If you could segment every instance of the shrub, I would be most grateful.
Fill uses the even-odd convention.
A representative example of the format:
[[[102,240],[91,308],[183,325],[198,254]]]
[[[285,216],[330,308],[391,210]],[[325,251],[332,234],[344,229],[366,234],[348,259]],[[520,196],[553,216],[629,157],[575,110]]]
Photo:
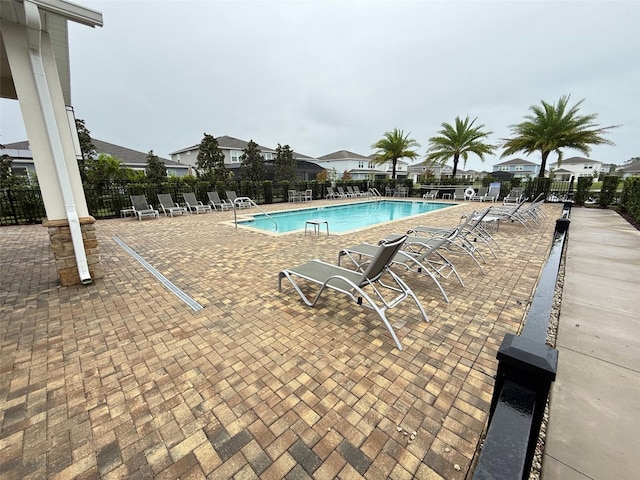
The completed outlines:
[[[273,182],[271,181],[263,181],[262,184],[263,193],[264,199],[264,203],[268,204],[272,204],[273,202]]]
[[[614,203],[617,193],[617,187],[620,180],[619,176],[605,176],[603,179],[602,185],[599,198],[599,203],[601,207],[606,207],[613,203]]]
[[[640,223],[640,177],[629,177],[624,182],[621,198],[620,208],[621,212],[630,215],[636,222]]]
[[[575,205],[584,205],[585,201],[589,198],[589,192],[594,178],[590,177],[579,177],[577,180],[577,186],[574,198]]]

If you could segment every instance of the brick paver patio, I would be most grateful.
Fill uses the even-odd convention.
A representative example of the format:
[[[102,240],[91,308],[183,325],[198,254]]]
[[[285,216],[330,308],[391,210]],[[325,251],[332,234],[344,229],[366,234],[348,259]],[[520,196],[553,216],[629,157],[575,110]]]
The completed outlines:
[[[117,219],[96,222],[106,277],[91,286],[59,288],[46,230],[41,225],[0,228],[0,477],[7,479],[44,478],[61,479],[84,478],[340,479],[464,479],[471,465],[487,419],[496,367],[495,354],[505,332],[517,333],[549,247],[560,205],[544,205],[550,221],[530,234],[519,225],[501,225],[495,236],[505,252],[496,259],[487,254],[484,276],[468,258],[452,257],[467,287],[462,287],[452,278],[442,282],[452,302],[447,304],[428,277],[398,271],[421,299],[431,321],[424,323],[410,300],[388,312],[405,350],[399,351],[376,314],[360,307],[329,291],[313,309],[305,306],[286,280],[281,293],[277,292],[277,272],[313,258],[336,262],[339,248],[366,241],[374,243],[387,234],[402,232],[418,224],[453,226],[462,214],[487,205],[474,203],[344,235],[308,236],[298,233],[273,237],[223,224],[234,217],[232,211],[139,221]],[[205,308],[196,313],[176,297],[113,240],[115,235]],[[270,205],[269,211],[291,206]]]

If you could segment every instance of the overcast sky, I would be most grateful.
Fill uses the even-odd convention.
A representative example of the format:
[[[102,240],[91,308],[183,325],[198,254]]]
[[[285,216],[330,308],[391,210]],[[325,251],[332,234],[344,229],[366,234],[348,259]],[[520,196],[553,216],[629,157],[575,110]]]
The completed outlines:
[[[522,121],[532,105],[557,101],[563,94],[571,94],[571,105],[583,99],[581,114],[597,113],[600,126],[621,125],[608,136],[617,146],[593,147],[590,159],[619,164],[640,153],[640,2],[636,1],[376,1],[235,0],[223,1],[76,1],[103,14],[104,27],[96,29],[70,24],[70,53],[73,107],[95,138],[168,158],[169,153],[201,142],[204,132],[215,136],[228,135],[272,148],[288,143],[295,151],[314,157],[345,149],[364,155],[372,154],[371,145],[396,126],[422,144],[419,153],[425,155],[429,138],[437,134],[442,122],[452,123],[457,115],[476,117],[496,144],[510,135],[509,126]],[[17,101],[2,100],[0,144],[27,139]],[[466,168],[489,170],[499,160],[500,151],[483,163],[471,156]],[[521,156],[539,164],[540,155]],[[566,149],[565,158],[582,154]]]

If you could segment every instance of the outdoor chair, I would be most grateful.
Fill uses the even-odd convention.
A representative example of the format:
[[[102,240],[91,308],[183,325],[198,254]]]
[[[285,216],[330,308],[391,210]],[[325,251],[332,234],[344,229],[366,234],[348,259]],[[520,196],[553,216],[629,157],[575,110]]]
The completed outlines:
[[[498,186],[490,186],[486,196],[485,199],[487,201],[495,202],[498,200],[500,193],[500,187]]]
[[[457,187],[459,188],[455,188],[453,195],[453,200],[466,200],[467,195],[466,193],[466,189],[463,187]]]
[[[341,198],[341,197],[338,193],[334,191],[332,187],[327,187],[327,194],[326,198],[329,199]]]
[[[515,203],[516,204],[521,203],[523,198],[522,191],[520,188],[513,188],[509,193],[503,200],[503,204]]]
[[[306,202],[307,201],[312,201],[313,199],[313,190],[311,189],[306,189],[302,195],[302,200]]]
[[[409,195],[409,188],[405,186],[401,186],[397,188],[396,193],[398,197],[408,197]]]
[[[363,196],[360,192],[356,192],[355,188],[351,186],[347,186],[347,193],[352,197],[359,197]]]
[[[191,212],[195,212],[196,214],[210,212],[212,211],[212,207],[197,200],[194,193],[190,192],[191,193],[183,193],[183,197],[187,207]]]
[[[469,198],[469,200],[474,201],[484,201],[486,197],[488,191],[488,187],[479,187],[475,194]]]
[[[187,208],[179,206],[180,205],[172,200],[171,194],[157,194],[157,196],[160,207],[165,215],[173,217],[175,213],[182,215],[187,213]]]
[[[418,226],[408,231],[408,234],[438,236],[448,235],[457,228],[461,229],[455,241],[463,244],[466,249],[477,253],[485,261],[478,248],[478,241],[490,250],[493,256],[497,258],[496,250],[503,254],[503,250],[486,228],[487,224],[493,222],[489,215],[494,207],[489,207],[480,212],[473,211],[470,215],[463,215],[458,226],[449,228]]]
[[[159,218],[159,214],[158,210],[153,209],[148,203],[145,195],[132,195],[130,197],[132,204],[132,208],[134,211],[134,215],[141,221],[143,217],[148,217]]]
[[[524,226],[527,230],[531,230],[532,226],[540,226],[542,219],[546,218],[540,207],[544,203],[543,192],[529,205],[525,205],[526,199],[517,204],[496,208],[491,211],[491,214],[485,217],[485,221],[506,221],[512,223],[518,223]]]
[[[456,276],[461,286],[464,287],[464,283],[458,274],[454,265],[444,256],[440,250],[450,240],[447,236],[432,240],[434,241],[419,254],[409,250],[399,250],[392,259],[392,265],[401,265],[411,272],[423,273],[430,277],[439,289],[446,302],[449,303],[449,299],[444,289],[438,280],[437,276],[444,278],[448,278],[452,273]],[[340,265],[342,257],[347,256],[360,271],[364,267],[377,252],[378,247],[367,243],[363,243],[340,250],[338,257],[338,265]],[[385,241],[393,241],[402,235],[393,235],[385,238]],[[458,232],[454,232],[449,236],[455,236]]]
[[[287,191],[288,195],[288,202],[291,203],[302,201],[302,194],[296,190],[289,190]]]
[[[464,254],[470,257],[482,273],[486,274],[478,259],[479,258],[485,264],[486,262],[482,253],[478,247],[477,239],[480,238],[482,243],[488,246],[493,255],[496,256],[492,247],[488,244],[490,241],[484,238],[485,233],[480,231],[481,226],[490,209],[487,209],[477,216],[471,215],[462,217],[463,222],[456,226],[449,229],[444,229],[432,227],[418,226],[408,231],[407,234],[412,234],[415,236],[409,236],[405,244],[405,248],[415,249],[418,254],[423,249],[427,247],[429,242],[435,237],[450,236],[454,231],[458,230],[458,235],[452,236],[450,241],[444,247],[446,251],[455,254]]]
[[[254,202],[248,197],[238,197],[235,191],[231,190],[225,192],[227,197],[234,207],[235,208],[243,209],[244,208],[250,208]]]
[[[402,346],[392,326],[386,316],[386,310],[395,306],[407,297],[411,297],[417,305],[424,320],[428,321],[427,315],[415,294],[404,281],[389,268],[390,263],[402,246],[407,237],[406,235],[389,242],[381,242],[371,260],[363,271],[354,271],[316,259],[293,268],[282,270],[278,277],[278,289],[282,291],[282,279],[287,278],[306,305],[311,306],[315,305],[323,292],[328,289],[344,294],[360,306],[374,310],[382,320],[392,337],[398,349],[402,351]],[[320,286],[319,290],[313,298],[309,298],[297,283],[301,280]],[[395,297],[391,299],[383,297],[382,291],[394,293]]]
[[[221,200],[216,190],[212,192],[207,192],[207,194],[209,199],[209,203],[216,211],[219,207],[221,211],[228,210],[233,208],[231,204],[223,200]]]
[[[337,187],[338,192],[342,199],[343,198],[347,198],[353,196],[345,191],[343,187]]]
[[[353,186],[353,189],[357,196],[363,197],[371,195],[370,194],[370,192],[364,192],[360,190],[358,186]]]
[[[425,199],[430,200],[434,200],[436,199],[439,192],[439,190],[430,190],[429,192],[424,194],[423,197]]]

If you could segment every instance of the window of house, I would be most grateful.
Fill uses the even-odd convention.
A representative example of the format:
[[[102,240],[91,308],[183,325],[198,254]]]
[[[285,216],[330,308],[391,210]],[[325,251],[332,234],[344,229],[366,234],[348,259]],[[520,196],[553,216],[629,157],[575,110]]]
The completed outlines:
[[[358,164],[358,168],[362,169],[363,167],[364,169],[364,163],[363,161],[359,161]]]
[[[522,171],[524,170],[524,166],[522,165],[516,165],[514,170],[517,171]]]
[[[273,154],[269,152],[265,152],[267,153],[263,153],[262,155],[265,161],[266,160],[272,160],[273,158]]]
[[[368,168],[371,169],[373,169],[375,165],[374,162],[369,162],[368,164]]]
[[[509,166],[507,165],[501,165],[503,166],[499,166],[499,171],[507,171],[509,170]]]
[[[241,157],[243,153],[242,151],[235,150],[231,150],[230,153],[231,163],[241,163]]]

